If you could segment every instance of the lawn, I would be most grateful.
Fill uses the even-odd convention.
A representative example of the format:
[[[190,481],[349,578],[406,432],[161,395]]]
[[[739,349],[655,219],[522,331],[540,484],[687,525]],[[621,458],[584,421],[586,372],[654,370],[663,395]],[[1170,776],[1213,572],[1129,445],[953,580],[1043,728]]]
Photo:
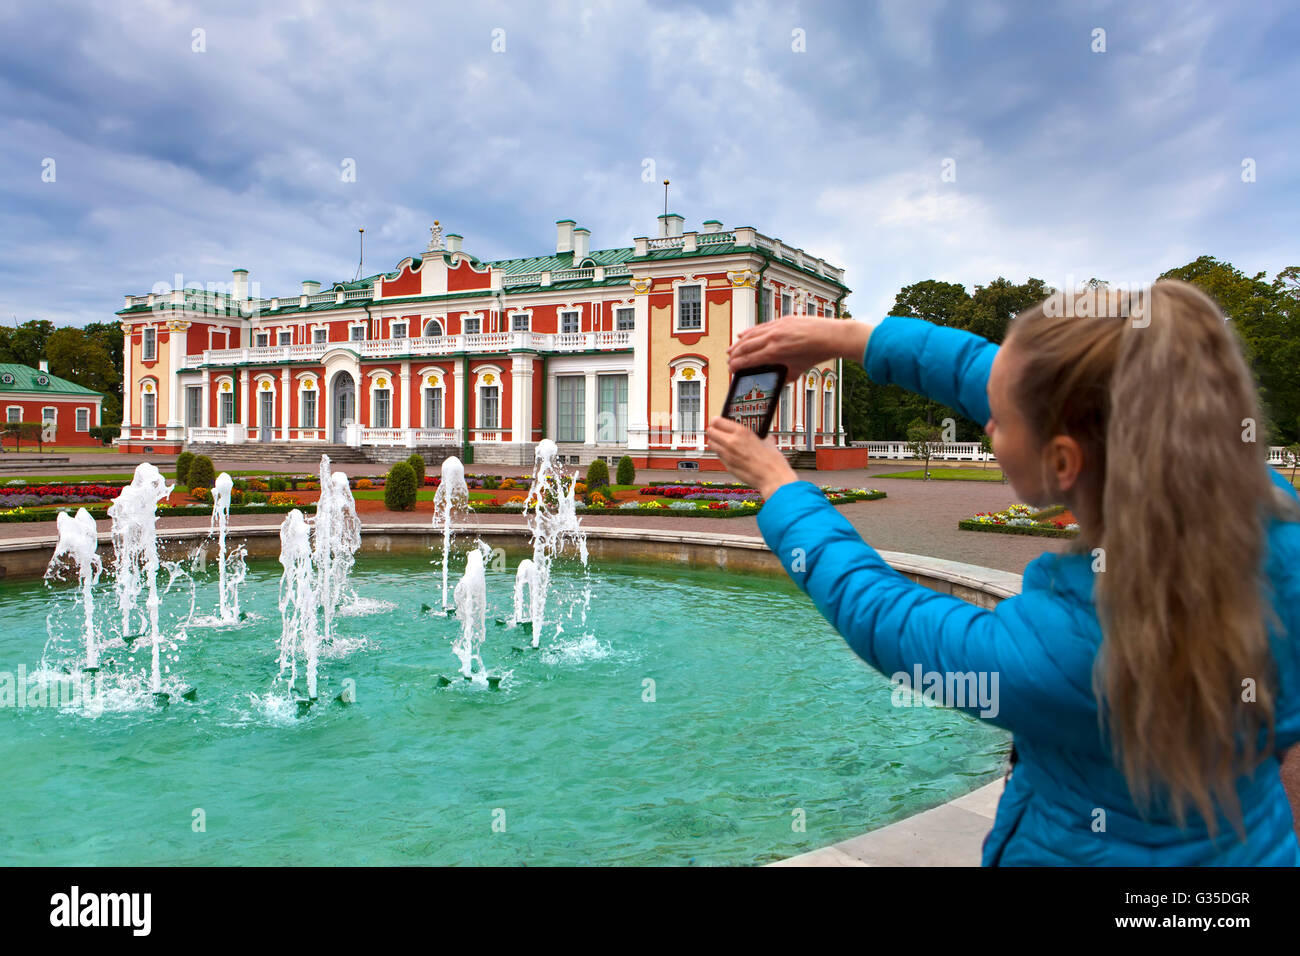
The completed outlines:
[[[1003,481],[1002,469],[994,468],[985,469],[979,468],[939,466],[931,465],[930,470],[930,479],[935,480],[998,481]],[[876,475],[875,478],[890,478],[924,480],[924,469],[917,469],[903,472]]]

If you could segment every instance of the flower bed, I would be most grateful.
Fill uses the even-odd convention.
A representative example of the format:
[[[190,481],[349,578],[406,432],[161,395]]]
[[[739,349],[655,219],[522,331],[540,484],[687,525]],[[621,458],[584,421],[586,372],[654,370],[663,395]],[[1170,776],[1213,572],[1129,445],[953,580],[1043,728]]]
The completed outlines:
[[[1079,527],[1072,515],[1059,506],[1039,512],[1024,504],[1015,504],[1000,512],[978,513],[972,518],[960,520],[957,527],[962,530],[984,531],[998,533],[1055,537],[1077,537]]]
[[[704,498],[677,499],[668,501],[658,500],[639,500],[633,497],[617,505],[593,507],[579,501],[575,502],[576,510],[583,514],[600,515],[665,515],[689,517],[730,518],[756,513],[761,508],[762,500],[710,500]],[[887,496],[884,492],[876,489],[832,489],[828,486],[822,489],[832,504],[844,504],[855,501],[883,499]],[[497,514],[520,514],[524,509],[524,501],[518,500],[499,505],[471,505],[474,513]]]
[[[37,485],[7,485],[0,488],[0,509],[22,506],[93,502],[111,500],[120,493],[120,488],[98,483],[90,484],[62,484],[45,483]]]

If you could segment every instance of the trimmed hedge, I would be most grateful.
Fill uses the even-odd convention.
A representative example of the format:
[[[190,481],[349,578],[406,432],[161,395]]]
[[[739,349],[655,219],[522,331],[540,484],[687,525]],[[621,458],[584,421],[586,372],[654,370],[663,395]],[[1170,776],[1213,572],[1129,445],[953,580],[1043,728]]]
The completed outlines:
[[[206,455],[197,455],[192,461],[188,470],[186,486],[199,486],[210,489],[214,486],[217,476],[211,459]]]
[[[578,515],[635,515],[644,516],[655,515],[714,518],[729,518],[757,514],[762,508],[710,509],[697,509],[693,510],[665,508],[589,508],[578,510]],[[491,514],[522,514],[524,509],[507,507],[499,505],[472,505],[471,510],[476,513]],[[835,500],[827,500],[833,505],[841,505],[856,501],[877,500],[888,497],[884,491],[855,496],[848,496]]]
[[[184,485],[189,486],[188,475],[189,471],[197,456],[193,453],[188,451],[184,451],[177,456],[175,468],[177,483]]]
[[[426,472],[426,463],[421,454],[414,453],[407,459],[407,463],[410,464],[415,473],[417,488],[423,486]]]
[[[384,484],[384,501],[386,509],[394,511],[408,511],[414,509],[417,491],[416,472],[410,463],[403,461],[392,466]]]
[[[621,485],[631,485],[635,483],[635,466],[630,456],[625,455],[620,458],[617,468],[616,475],[616,484]]]
[[[592,461],[587,471],[585,484],[588,492],[592,492],[601,487],[606,487],[610,484],[608,466],[604,460],[598,458]]]

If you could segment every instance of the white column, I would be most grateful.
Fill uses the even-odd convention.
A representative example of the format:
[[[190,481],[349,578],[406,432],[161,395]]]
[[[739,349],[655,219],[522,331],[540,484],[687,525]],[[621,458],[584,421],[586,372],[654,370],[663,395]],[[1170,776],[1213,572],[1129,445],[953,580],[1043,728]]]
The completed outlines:
[[[122,427],[121,438],[127,438],[132,420],[132,393],[135,387],[131,358],[131,326],[123,323],[122,328],[124,337],[123,350],[123,386],[122,409]]]
[[[245,439],[247,439],[250,429],[256,420],[250,397],[250,380],[248,368],[241,368],[239,373],[240,381],[241,409],[240,422]]]
[[[801,376],[794,381],[794,402],[793,415],[794,447],[799,448],[804,448],[806,444],[804,437],[805,429],[805,420],[806,376]]]
[[[167,427],[167,438],[184,437],[184,424],[182,414],[183,389],[177,374],[184,365],[186,342],[186,331],[190,326],[190,322],[183,320],[170,320],[166,326],[169,333],[168,350],[168,365],[160,376],[160,388],[165,375],[169,401]]]
[[[532,440],[532,417],[533,363],[531,355],[517,355],[513,357],[512,374],[512,419],[511,442],[519,444],[530,444]]]
[[[405,434],[409,435],[412,426],[410,418],[410,360],[404,360],[401,365],[399,379],[401,394],[399,405],[400,409],[400,422]]]
[[[201,422],[204,427],[212,427],[210,408],[211,380],[211,370],[205,369],[203,374],[202,393],[202,409]]]
[[[556,372],[552,369],[547,370],[547,377],[545,385],[545,396],[546,420],[543,424],[543,436],[555,440],[558,432],[558,411],[557,407],[558,395],[556,380]]]
[[[467,359],[461,359],[452,365],[450,398],[453,404],[453,425],[463,442],[471,437],[464,433],[466,418],[463,399],[464,393],[462,379],[467,371]]]
[[[755,285],[758,275],[749,270],[726,273],[732,284],[732,325],[731,342],[734,343],[742,332],[756,325],[756,298]]]
[[[596,402],[597,398],[596,379],[596,374],[592,369],[584,372],[584,445],[596,445]]]
[[[650,382],[648,365],[650,316],[649,297],[652,279],[647,278],[632,280],[634,292],[634,330],[631,338],[633,345],[633,361],[629,384],[628,450],[646,450],[649,446],[649,392]]]
[[[281,440],[287,443],[290,439],[290,408],[291,404],[290,385],[290,373],[287,366],[281,370]]]

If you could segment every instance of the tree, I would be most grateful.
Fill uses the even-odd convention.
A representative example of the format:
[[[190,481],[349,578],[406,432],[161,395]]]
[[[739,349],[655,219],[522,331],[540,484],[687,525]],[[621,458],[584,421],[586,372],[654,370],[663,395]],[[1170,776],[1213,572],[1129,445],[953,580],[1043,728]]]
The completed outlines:
[[[120,374],[113,364],[111,357],[101,342],[85,334],[84,330],[68,327],[55,330],[46,341],[45,352],[49,362],[49,371],[55,375],[100,392],[120,392]]]
[[[942,449],[941,432],[932,425],[918,419],[911,423],[907,431],[907,441],[913,456],[922,461],[924,470],[924,480],[930,480],[929,464],[932,457]]]

